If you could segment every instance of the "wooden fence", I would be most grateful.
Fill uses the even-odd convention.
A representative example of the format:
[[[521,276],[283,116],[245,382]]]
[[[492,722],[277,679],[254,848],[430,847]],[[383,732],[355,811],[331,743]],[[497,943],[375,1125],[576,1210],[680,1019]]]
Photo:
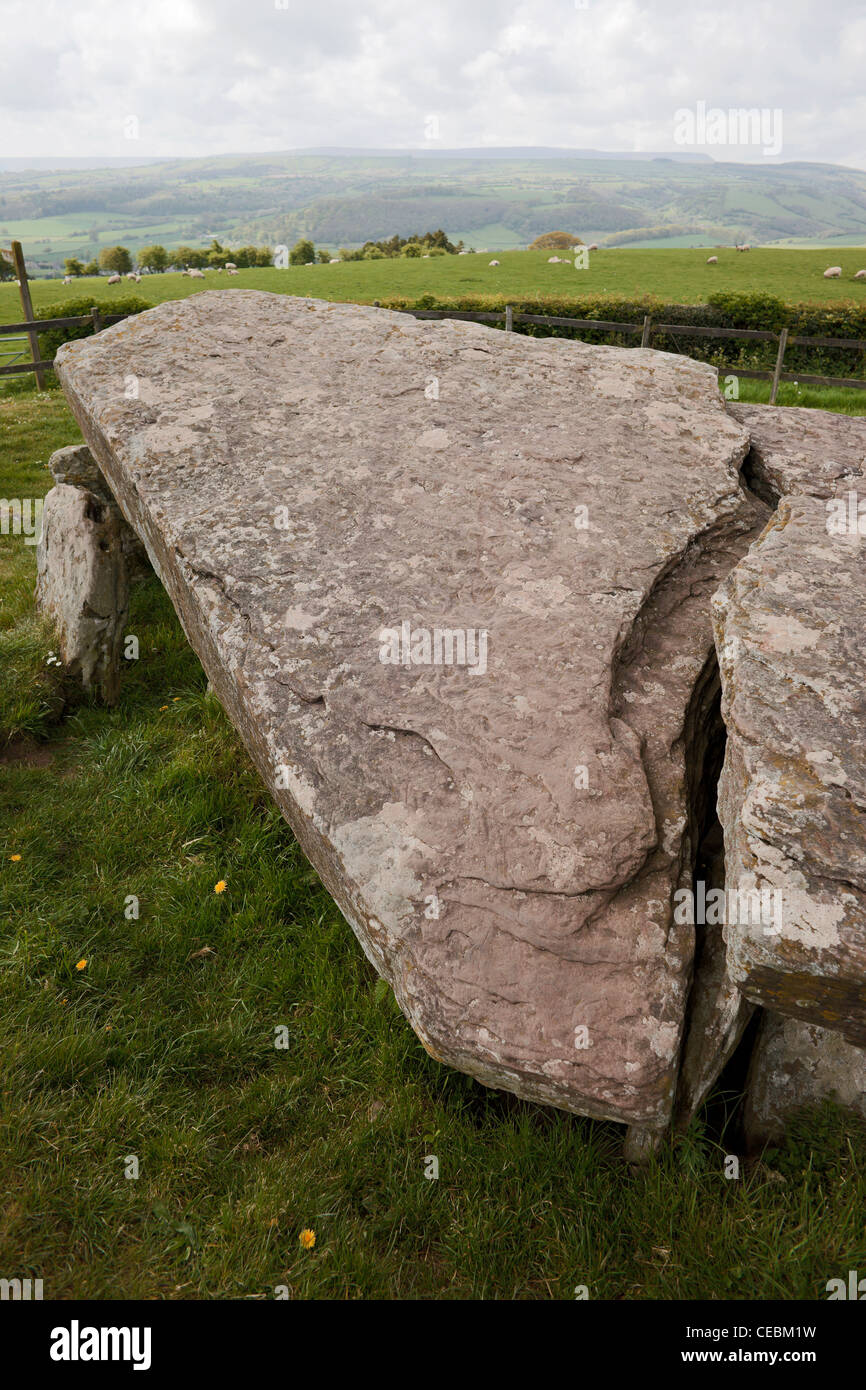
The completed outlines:
[[[779,333],[760,330],[708,327],[657,322],[645,315],[642,323],[606,321],[523,313],[507,305],[500,311],[474,311],[409,309],[404,311],[419,319],[457,319],[502,325],[508,333],[517,322],[541,326],[580,329],[640,336],[640,347],[649,347],[653,335],[681,335],[714,339],[773,342],[777,344],[776,362],[773,371],[732,367],[729,374],[733,376],[771,381],[772,385],[770,400],[775,403],[780,381],[794,381],[804,384],[866,390],[866,380],[784,372],[783,363],[787,347],[796,345],[847,349],[866,350],[866,340],[793,335],[784,327]],[[38,332],[59,328],[92,325],[94,333],[126,316],[119,314],[104,314],[94,305],[89,315],[42,320],[33,319],[32,311],[24,322],[0,326],[0,335],[27,335],[34,358],[32,362],[0,366],[0,376],[33,371],[41,388],[44,382],[44,372],[53,366],[53,360],[40,361],[38,355]]]
[[[44,383],[44,372],[53,366],[53,360],[39,360],[38,333],[53,329],[92,326],[94,333],[127,317],[121,314],[104,314],[94,306],[88,315],[39,320],[31,319],[19,323],[0,326],[0,336],[27,334],[35,360],[29,362],[0,366],[0,376],[35,371],[40,388]]]
[[[683,335],[702,338],[775,342],[777,346],[776,362],[773,371],[731,367],[729,375],[772,382],[771,403],[775,403],[780,381],[794,381],[804,384],[866,390],[866,380],[854,378],[839,378],[782,371],[787,347],[796,345],[845,349],[866,350],[866,340],[794,335],[785,326],[778,332],[758,330],[709,327],[656,322],[647,314],[641,323],[592,320],[517,312],[509,305],[502,310],[489,312],[409,309],[405,311],[420,319],[459,319],[500,324],[509,332],[517,322],[544,326],[594,330],[604,332],[640,335],[640,347],[650,347],[653,334]]]

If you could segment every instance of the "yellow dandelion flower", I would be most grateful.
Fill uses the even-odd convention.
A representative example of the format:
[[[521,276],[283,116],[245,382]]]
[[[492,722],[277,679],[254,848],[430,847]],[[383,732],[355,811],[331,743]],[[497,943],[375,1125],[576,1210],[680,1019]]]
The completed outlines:
[[[167,710],[168,710],[169,706],[168,705],[164,705],[160,707],[160,712]]]
[[[215,894],[222,894],[226,889],[226,880],[220,880],[215,884],[214,889]]]
[[[302,1248],[306,1250],[312,1249],[316,1242],[316,1236],[314,1231],[310,1229],[303,1229],[299,1237],[299,1242]]]
[[[10,856],[10,862],[20,862],[22,857],[20,853],[17,853]]]
[[[81,971],[85,969],[87,965],[87,958],[83,958],[77,962],[75,967],[77,971]]]

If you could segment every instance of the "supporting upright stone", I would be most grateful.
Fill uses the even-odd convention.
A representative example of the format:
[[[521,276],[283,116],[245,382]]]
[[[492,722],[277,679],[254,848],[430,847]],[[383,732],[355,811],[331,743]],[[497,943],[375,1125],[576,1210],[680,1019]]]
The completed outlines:
[[[839,1033],[766,1012],[763,1019],[749,1069],[743,1122],[747,1148],[754,1150],[781,1138],[792,1115],[803,1106],[815,1106],[828,1098],[866,1119],[866,1051],[847,1043]]]
[[[56,625],[61,659],[71,674],[79,677],[86,689],[97,688],[106,703],[114,703],[118,694],[121,639],[128,612],[128,554],[137,557],[140,546],[124,520],[87,445],[73,445],[54,452],[48,462],[55,484],[45,498],[41,533],[37,547],[37,605]]]

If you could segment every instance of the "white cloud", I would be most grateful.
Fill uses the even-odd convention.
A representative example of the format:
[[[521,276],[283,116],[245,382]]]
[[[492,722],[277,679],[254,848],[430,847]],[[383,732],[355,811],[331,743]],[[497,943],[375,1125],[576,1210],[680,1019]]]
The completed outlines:
[[[866,165],[865,19],[861,0],[833,0],[832,8],[808,0],[691,0],[592,0],[581,10],[570,0],[439,0],[427,7],[391,0],[328,0],[320,6],[293,0],[285,10],[266,0],[151,0],[140,6],[109,0],[4,0],[3,47],[0,56],[0,115],[5,153],[19,155],[149,154],[172,156],[332,145],[424,148],[427,116],[438,115],[440,147],[507,144],[674,150],[674,112],[697,106],[781,108],[785,139],[781,157]],[[760,147],[710,149],[716,157],[761,161]],[[123,125],[131,114],[139,119],[139,140],[126,139]]]

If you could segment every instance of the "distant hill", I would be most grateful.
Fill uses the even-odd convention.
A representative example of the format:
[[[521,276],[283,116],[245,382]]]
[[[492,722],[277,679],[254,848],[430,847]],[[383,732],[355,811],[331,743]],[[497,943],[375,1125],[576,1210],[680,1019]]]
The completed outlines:
[[[33,161],[41,166],[28,168],[12,158],[0,162],[0,243],[17,236],[34,262],[59,265],[65,255],[91,256],[104,244],[120,242],[134,250],[148,242],[205,244],[213,235],[232,245],[292,243],[303,235],[332,248],[442,227],[450,236],[482,249],[526,246],[541,233],[558,227],[607,245],[703,245],[747,240],[753,244],[866,244],[866,172],[839,166],[807,163],[725,164],[702,154],[618,153],[556,149],[451,151],[426,149],[401,151],[318,150],[166,160],[107,160],[98,168],[86,161]]]

